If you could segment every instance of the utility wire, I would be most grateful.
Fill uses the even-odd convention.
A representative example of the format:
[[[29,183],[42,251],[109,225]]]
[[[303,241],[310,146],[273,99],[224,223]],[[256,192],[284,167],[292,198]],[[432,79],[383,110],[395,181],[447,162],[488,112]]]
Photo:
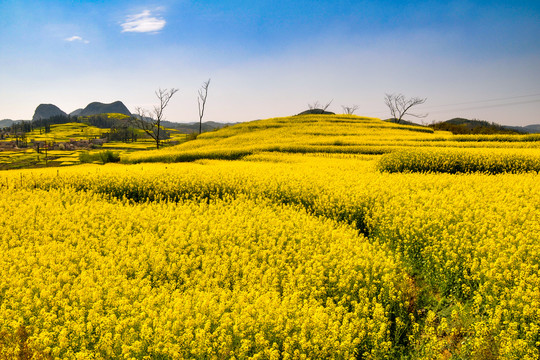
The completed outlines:
[[[427,106],[418,106],[416,109],[420,111],[428,111],[430,114],[435,113],[443,113],[464,111],[482,109],[520,105],[540,102],[540,99],[536,99],[514,102],[508,102],[497,104],[490,104],[454,109],[439,110],[429,111],[429,109],[433,109],[456,106],[463,105],[467,105],[478,104],[511,100],[522,99],[540,96],[540,92],[536,94],[523,95],[517,96],[496,98],[492,99],[480,100],[456,103],[439,105]],[[377,111],[379,112],[372,112],[371,115],[378,115],[387,114],[388,112]]]
[[[430,111],[430,113],[442,113],[455,112],[471,110],[484,109],[490,108],[505,107],[519,105],[534,103],[536,103],[540,102],[540,98],[535,100],[523,101],[519,102],[505,103],[499,104],[495,104],[480,106],[468,107],[464,108],[454,109],[440,110]]]
[[[510,97],[499,98],[483,100],[472,101],[449,104],[437,105],[432,106],[422,107],[423,109],[427,109],[443,107],[451,106],[464,105],[481,103],[488,102],[502,101],[518,99],[524,98],[535,97],[540,96],[540,92],[539,94],[535,94],[525,95]],[[539,100],[535,100],[533,102],[537,101]]]

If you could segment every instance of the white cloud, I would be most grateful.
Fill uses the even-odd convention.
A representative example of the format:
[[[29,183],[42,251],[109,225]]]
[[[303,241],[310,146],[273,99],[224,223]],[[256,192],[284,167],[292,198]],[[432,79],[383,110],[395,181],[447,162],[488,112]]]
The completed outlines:
[[[77,36],[76,35],[65,39],[65,41],[72,42],[81,42],[87,44],[89,43],[89,41],[82,38],[83,37]]]
[[[159,32],[165,26],[166,22],[163,18],[153,16],[149,10],[145,10],[139,14],[131,15],[127,16],[126,22],[122,23],[121,25],[123,29],[122,32],[126,32],[155,33]]]

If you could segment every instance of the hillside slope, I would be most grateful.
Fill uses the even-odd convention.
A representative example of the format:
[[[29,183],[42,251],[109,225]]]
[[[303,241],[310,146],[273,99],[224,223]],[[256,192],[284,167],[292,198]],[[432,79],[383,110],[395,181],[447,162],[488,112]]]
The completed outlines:
[[[196,140],[161,150],[130,154],[122,160],[127,163],[146,162],[167,162],[190,161],[207,158],[216,159],[237,159],[257,152],[270,151],[305,153],[382,154],[410,147],[458,147],[462,148],[499,147],[501,143],[513,148],[530,147],[530,141],[540,141],[538,135],[454,135],[446,131],[436,131],[426,127],[397,124],[376,119],[351,115],[304,115],[260,120],[242,123],[211,132],[201,134]]]
[[[130,155],[125,162],[154,161],[190,161],[199,158],[214,158],[233,159],[257,152],[266,151],[274,151],[308,153],[314,152],[380,154],[390,151],[396,146],[396,141],[407,142],[421,140],[427,141],[435,137],[434,130],[424,127],[400,125],[384,122],[378,119],[348,115],[304,115],[253,121],[234,125],[218,130],[201,134],[195,141],[190,141],[162,151],[149,152]]]

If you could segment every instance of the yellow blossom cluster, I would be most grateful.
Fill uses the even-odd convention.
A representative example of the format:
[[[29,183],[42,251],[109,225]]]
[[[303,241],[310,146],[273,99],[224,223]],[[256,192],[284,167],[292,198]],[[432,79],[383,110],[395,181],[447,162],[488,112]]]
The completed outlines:
[[[393,187],[393,196],[376,201],[371,213],[372,237],[389,244],[411,267],[411,274],[417,274],[427,286],[433,290],[438,301],[456,312],[452,319],[448,319],[448,329],[438,336],[452,338],[453,343],[448,345],[472,358],[537,359],[540,353],[540,176],[536,173],[491,175],[479,174],[452,175],[446,174],[410,174],[388,175],[403,185]]]
[[[18,356],[70,359],[90,358],[169,359],[216,358],[290,359],[311,358],[380,358],[392,350],[391,334],[395,329],[393,317],[403,311],[399,287],[404,278],[388,251],[371,244],[353,229],[330,220],[311,216],[300,208],[243,198],[202,202],[132,202],[108,199],[91,192],[79,192],[67,187],[63,189],[17,189],[0,192],[1,226],[0,249],[0,358],[14,358]]]
[[[215,159],[234,160],[263,151],[295,153],[314,153],[318,152],[342,154],[383,154],[412,147],[479,148],[514,148],[518,149],[529,148],[536,149],[540,148],[540,135],[464,135],[456,136],[444,131],[435,131],[429,127],[402,125],[371,118],[348,115],[303,115],[262,120],[238,124],[213,132],[204,133],[198,136],[196,141],[189,141],[179,145],[161,150],[130,153],[121,158],[124,163],[193,161],[197,159]]]
[[[243,152],[236,161],[200,160],[188,163],[161,163],[90,165],[4,172],[0,177],[2,237],[0,243],[0,360],[23,350],[38,358],[243,358],[397,358],[537,359],[540,355],[540,175],[515,166],[517,159],[538,159],[535,140],[511,142],[524,146],[491,148],[492,141],[472,140],[459,143],[484,144],[486,148],[447,146],[443,149],[415,151],[417,166],[442,153],[448,159],[472,159],[491,166],[504,159],[515,169],[493,175],[488,172],[462,173],[420,172],[394,173],[377,171],[380,156],[346,153],[263,152],[237,147]],[[286,119],[275,119],[202,135],[201,139],[185,145],[194,151],[212,151],[210,138],[221,143],[221,155],[241,136],[256,143],[257,137],[249,126],[267,126],[260,131],[280,131]],[[428,142],[424,137],[443,137],[447,135],[397,129],[395,124],[388,124],[387,134],[400,131],[401,141]],[[332,132],[326,121],[299,117],[311,131]],[[360,119],[340,120],[354,132]],[[363,126],[382,126],[379,121],[364,119]],[[404,145],[380,145],[392,151]]]
[[[438,148],[422,149],[414,148],[405,150],[392,152],[381,157],[378,163],[379,170],[390,172],[425,172],[462,173],[479,172],[491,174],[506,173],[540,172],[540,150],[521,149],[512,151],[496,149],[484,149],[471,151],[470,149],[467,151],[452,149],[442,149]]]

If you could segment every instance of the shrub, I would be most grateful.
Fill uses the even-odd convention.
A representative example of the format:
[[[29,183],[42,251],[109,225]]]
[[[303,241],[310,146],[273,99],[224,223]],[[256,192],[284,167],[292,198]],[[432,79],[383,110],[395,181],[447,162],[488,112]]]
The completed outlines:
[[[120,162],[120,156],[118,152],[113,152],[110,150],[105,150],[107,151],[102,151],[98,153],[91,154],[88,152],[83,152],[79,154],[79,160],[83,163],[90,163],[94,162],[99,161],[103,164],[111,162]]]
[[[108,151],[103,151],[98,153],[99,155],[99,157],[103,164],[111,162],[119,162],[120,160],[120,158],[119,153],[110,151],[111,150],[106,150]]]
[[[186,139],[186,141],[189,141],[197,139],[197,138],[199,134],[195,133],[189,133],[191,134],[187,134]]]

